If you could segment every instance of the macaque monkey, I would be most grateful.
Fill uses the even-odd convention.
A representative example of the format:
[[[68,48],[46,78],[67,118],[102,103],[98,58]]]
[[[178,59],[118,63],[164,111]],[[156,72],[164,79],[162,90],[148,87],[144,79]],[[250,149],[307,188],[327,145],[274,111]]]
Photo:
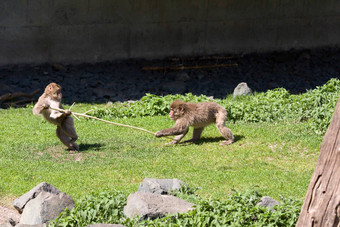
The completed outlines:
[[[193,135],[192,139],[184,142],[195,142],[199,140],[202,132],[205,126],[215,123],[218,129],[221,134],[226,140],[219,145],[228,145],[234,142],[234,137],[230,129],[225,126],[225,122],[227,118],[227,112],[223,107],[216,103],[210,102],[194,103],[190,103],[184,102],[180,100],[175,100],[170,106],[170,111],[169,115],[170,119],[176,121],[174,127],[162,130],[155,133],[155,137],[159,137],[173,135],[178,135],[168,144],[175,144],[179,143],[182,138],[186,135],[191,125],[194,129],[193,130]]]
[[[33,112],[34,115],[41,115],[49,122],[53,124],[57,125],[56,134],[63,144],[67,146],[71,150],[79,150],[79,146],[75,142],[78,138],[74,126],[73,118],[70,116],[72,111],[68,110],[64,112],[60,112],[55,110],[49,109],[49,107],[63,109],[61,103],[62,95],[61,90],[61,86],[55,83],[51,83],[46,86],[44,93],[39,97],[38,102],[34,105]]]

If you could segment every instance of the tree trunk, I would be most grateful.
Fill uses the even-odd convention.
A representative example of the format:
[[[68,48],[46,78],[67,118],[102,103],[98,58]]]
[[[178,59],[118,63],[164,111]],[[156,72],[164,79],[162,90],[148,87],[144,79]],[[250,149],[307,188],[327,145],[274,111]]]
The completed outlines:
[[[339,99],[336,106],[330,125],[325,135],[320,148],[319,158],[307,192],[296,227],[314,227],[318,226],[323,227],[336,226],[340,227],[340,99]]]

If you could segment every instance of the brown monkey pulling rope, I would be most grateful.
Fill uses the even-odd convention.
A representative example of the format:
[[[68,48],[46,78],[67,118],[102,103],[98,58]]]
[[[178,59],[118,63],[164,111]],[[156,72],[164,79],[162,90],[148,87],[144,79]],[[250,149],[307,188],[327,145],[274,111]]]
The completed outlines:
[[[101,121],[107,123],[130,128],[146,132],[150,134],[155,135],[155,133],[145,129],[136,127],[135,126],[131,126],[118,123],[109,121],[92,116],[88,115],[85,114],[93,110],[90,110],[86,112],[82,114],[82,113],[71,112],[71,113],[75,118],[79,120],[78,116],[89,118]],[[66,110],[57,108],[49,107],[50,109],[66,113]],[[74,103],[73,103],[69,109],[70,111],[74,104]],[[165,137],[172,140],[174,140],[173,139],[169,137]]]

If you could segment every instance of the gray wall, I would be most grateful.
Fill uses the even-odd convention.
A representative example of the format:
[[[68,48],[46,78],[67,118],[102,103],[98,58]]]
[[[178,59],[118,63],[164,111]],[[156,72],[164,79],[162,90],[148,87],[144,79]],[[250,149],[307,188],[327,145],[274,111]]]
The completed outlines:
[[[324,46],[340,46],[340,0],[334,0],[0,0],[0,64],[59,62],[63,63],[96,62],[110,60],[133,58],[160,58],[168,56],[203,55],[244,52],[262,52],[270,50],[286,50],[292,48],[310,48]]]

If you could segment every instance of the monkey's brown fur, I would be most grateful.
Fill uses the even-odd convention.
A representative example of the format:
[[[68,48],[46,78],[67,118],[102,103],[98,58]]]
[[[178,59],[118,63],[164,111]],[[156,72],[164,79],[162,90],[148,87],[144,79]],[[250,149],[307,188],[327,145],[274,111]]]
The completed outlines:
[[[39,98],[33,109],[33,115],[41,115],[49,122],[58,126],[56,132],[57,136],[61,141],[65,145],[71,150],[79,150],[79,146],[75,142],[78,138],[74,125],[73,118],[69,115],[72,113],[68,110],[65,111],[65,113],[54,110],[49,109],[49,107],[58,108],[63,109],[61,102],[62,96],[61,90],[61,86],[55,83],[51,83],[47,85],[44,92]]]
[[[170,144],[174,144],[179,143],[182,138],[186,135],[191,125],[194,129],[193,132],[193,136],[191,140],[185,142],[195,142],[199,140],[202,132],[205,126],[215,123],[218,129],[221,134],[226,140],[219,145],[228,145],[234,142],[234,137],[230,129],[225,126],[225,122],[227,118],[227,112],[223,107],[218,104],[213,102],[191,103],[187,103],[180,100],[175,100],[170,106],[170,111],[169,116],[171,119],[176,121],[174,127],[162,130],[155,133],[155,137],[159,137],[173,135],[177,135],[174,139]]]

